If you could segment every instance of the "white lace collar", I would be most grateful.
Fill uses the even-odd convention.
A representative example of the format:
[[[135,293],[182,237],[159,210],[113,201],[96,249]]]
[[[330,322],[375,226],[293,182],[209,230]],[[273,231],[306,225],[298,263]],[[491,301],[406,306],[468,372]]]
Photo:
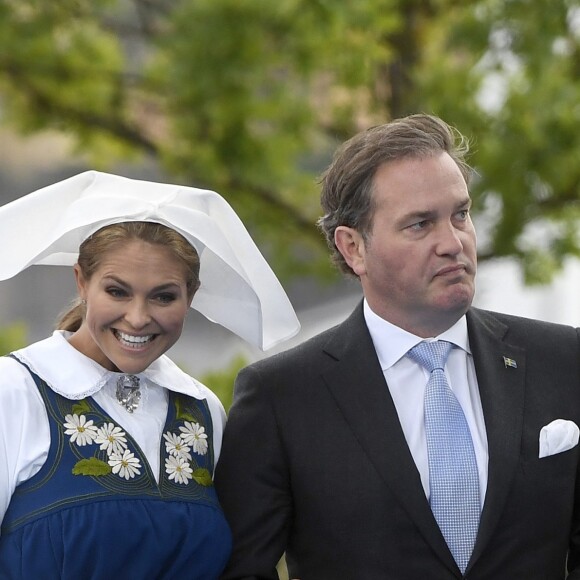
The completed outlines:
[[[35,373],[45,380],[52,390],[68,399],[75,400],[94,395],[108,382],[119,377],[119,373],[109,371],[71,346],[67,339],[72,333],[57,330],[48,338],[30,345],[13,353],[18,359],[24,363]],[[184,372],[167,356],[163,355],[137,376],[169,390],[201,399],[206,398],[203,385]]]

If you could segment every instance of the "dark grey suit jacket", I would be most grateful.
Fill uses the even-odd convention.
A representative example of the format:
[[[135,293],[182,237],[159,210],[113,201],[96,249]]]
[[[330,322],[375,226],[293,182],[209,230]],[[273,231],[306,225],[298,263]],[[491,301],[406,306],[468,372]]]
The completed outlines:
[[[217,490],[234,535],[234,552],[223,578],[276,578],[275,565],[285,550],[291,578],[306,580],[450,580],[462,577],[435,522],[364,321],[361,304],[344,323],[288,351],[249,366],[239,374],[216,475]],[[474,309],[467,314],[469,338],[480,389],[489,449],[488,484],[476,546],[465,577],[471,580],[563,580],[566,576],[566,560],[569,555],[570,578],[580,578],[580,447],[539,459],[539,430],[555,419],[568,419],[580,426],[580,338],[577,329]],[[505,364],[504,357],[515,360],[518,368]]]

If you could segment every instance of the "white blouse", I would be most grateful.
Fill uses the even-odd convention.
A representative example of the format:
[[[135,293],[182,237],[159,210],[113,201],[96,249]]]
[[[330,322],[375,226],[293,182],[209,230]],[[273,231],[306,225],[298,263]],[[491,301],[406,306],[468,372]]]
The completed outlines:
[[[213,427],[214,459],[216,464],[219,457],[226,417],[224,408],[217,396],[208,388],[182,371],[165,355],[156,360],[143,372],[139,374],[141,398],[138,408],[131,414],[117,402],[116,383],[121,373],[109,371],[71,346],[67,339],[71,333],[56,330],[51,337],[14,352],[15,356],[46,382],[52,390],[68,399],[76,400],[91,396],[115,422],[133,437],[145,455],[155,476],[159,480],[159,453],[168,405],[168,390],[188,395],[199,400],[206,400],[212,417]],[[9,357],[0,357],[0,523],[16,487],[36,474],[47,460],[50,443],[50,433],[47,413],[43,400],[31,375],[23,365]]]

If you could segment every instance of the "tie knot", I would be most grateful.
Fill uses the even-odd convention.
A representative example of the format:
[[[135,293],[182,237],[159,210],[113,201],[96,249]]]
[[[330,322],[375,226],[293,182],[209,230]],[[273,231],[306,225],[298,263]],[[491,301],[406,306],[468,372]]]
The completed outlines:
[[[423,341],[408,351],[407,356],[424,367],[430,372],[436,369],[444,369],[446,361],[450,352],[453,347],[452,343],[445,341]]]

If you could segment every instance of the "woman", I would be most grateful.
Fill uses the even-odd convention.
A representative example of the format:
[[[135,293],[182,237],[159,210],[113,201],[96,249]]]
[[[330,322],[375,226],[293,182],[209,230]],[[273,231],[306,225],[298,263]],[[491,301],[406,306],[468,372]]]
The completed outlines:
[[[0,258],[0,279],[6,279],[31,263],[73,264],[79,299],[61,319],[54,335],[0,360],[0,577],[11,579],[88,577],[183,578],[217,579],[230,553],[230,534],[213,488],[212,475],[219,453],[226,413],[214,393],[174,365],[165,353],[179,338],[190,304],[262,348],[297,332],[297,320],[278,282],[228,204],[214,192],[137,181],[89,171],[39,191],[0,208],[0,245],[33,220],[35,236],[25,237],[12,256]]]

